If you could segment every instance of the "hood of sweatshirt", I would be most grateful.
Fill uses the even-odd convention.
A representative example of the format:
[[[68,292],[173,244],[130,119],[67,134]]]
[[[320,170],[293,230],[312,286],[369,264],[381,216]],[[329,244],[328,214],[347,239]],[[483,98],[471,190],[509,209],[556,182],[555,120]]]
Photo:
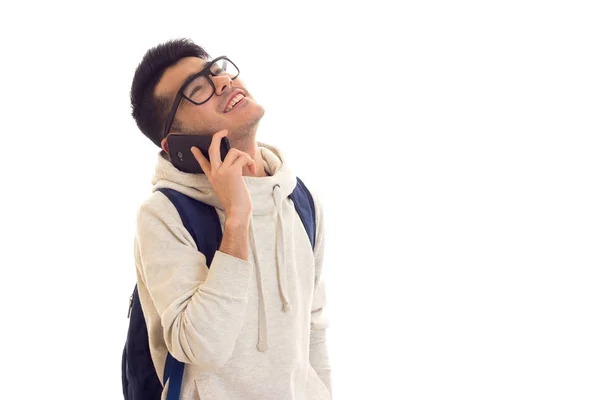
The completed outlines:
[[[257,350],[262,351],[268,350],[268,328],[261,267],[257,255],[253,217],[276,212],[277,225],[276,230],[276,245],[277,277],[283,312],[287,312],[292,308],[288,296],[288,279],[287,275],[285,241],[282,236],[286,232],[282,215],[282,203],[294,190],[296,183],[296,177],[286,163],[278,148],[257,141],[257,146],[264,163],[264,168],[269,176],[263,177],[243,176],[252,200],[252,214],[249,225],[250,229],[249,237],[253,260],[257,270],[258,312],[258,337]],[[170,188],[178,191],[190,197],[215,207],[224,212],[224,208],[205,174],[192,174],[183,172],[174,167],[172,163],[159,154],[154,176],[152,179],[153,191],[162,188]]]

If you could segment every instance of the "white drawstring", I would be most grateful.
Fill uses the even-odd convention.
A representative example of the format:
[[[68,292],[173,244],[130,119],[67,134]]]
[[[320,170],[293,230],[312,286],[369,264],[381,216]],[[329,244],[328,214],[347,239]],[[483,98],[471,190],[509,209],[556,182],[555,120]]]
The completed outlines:
[[[268,340],[266,306],[265,307],[262,276],[258,259],[254,233],[254,227],[253,218],[251,215],[250,220],[250,239],[257,276],[259,312],[258,317],[258,338],[257,349],[262,352],[266,351],[269,347]]]
[[[276,228],[276,252],[278,283],[280,293],[282,301],[282,310],[287,313],[292,307],[288,298],[288,283],[286,262],[285,239],[285,230],[283,222],[281,189],[279,185],[275,185],[272,192],[276,208],[277,227]],[[258,339],[257,350],[263,352],[269,349],[268,334],[268,329],[267,325],[268,321],[264,296],[263,278],[258,258],[254,230],[254,223],[251,215],[250,222],[250,240],[257,277],[259,310],[258,311]]]

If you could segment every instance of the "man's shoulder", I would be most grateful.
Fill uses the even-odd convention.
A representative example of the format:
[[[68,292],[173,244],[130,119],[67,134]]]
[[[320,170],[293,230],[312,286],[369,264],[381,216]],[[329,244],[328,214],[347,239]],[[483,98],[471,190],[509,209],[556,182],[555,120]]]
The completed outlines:
[[[155,190],[139,205],[136,216],[138,221],[141,219],[147,218],[151,216],[155,218],[164,219],[169,219],[178,215],[177,210],[166,195],[159,190]]]

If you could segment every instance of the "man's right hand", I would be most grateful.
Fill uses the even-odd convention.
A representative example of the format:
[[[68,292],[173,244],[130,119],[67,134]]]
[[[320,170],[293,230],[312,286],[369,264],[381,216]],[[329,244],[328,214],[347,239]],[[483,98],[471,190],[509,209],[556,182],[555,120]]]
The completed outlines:
[[[225,208],[226,217],[242,221],[247,220],[251,214],[252,210],[252,204],[250,194],[244,181],[242,171],[245,165],[252,174],[256,174],[256,167],[255,162],[251,156],[237,149],[231,148],[223,161],[221,161],[220,146],[222,138],[228,134],[228,130],[223,130],[214,134],[209,150],[210,162],[197,147],[192,147],[191,151],[205,173],[211,185]]]

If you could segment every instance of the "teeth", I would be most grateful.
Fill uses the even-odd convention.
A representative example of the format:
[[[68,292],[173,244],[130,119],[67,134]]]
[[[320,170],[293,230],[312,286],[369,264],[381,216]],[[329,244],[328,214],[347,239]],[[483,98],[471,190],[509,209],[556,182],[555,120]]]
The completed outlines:
[[[246,96],[240,93],[234,97],[227,107],[225,111],[225,112],[229,112],[234,106],[236,104],[242,99]]]

